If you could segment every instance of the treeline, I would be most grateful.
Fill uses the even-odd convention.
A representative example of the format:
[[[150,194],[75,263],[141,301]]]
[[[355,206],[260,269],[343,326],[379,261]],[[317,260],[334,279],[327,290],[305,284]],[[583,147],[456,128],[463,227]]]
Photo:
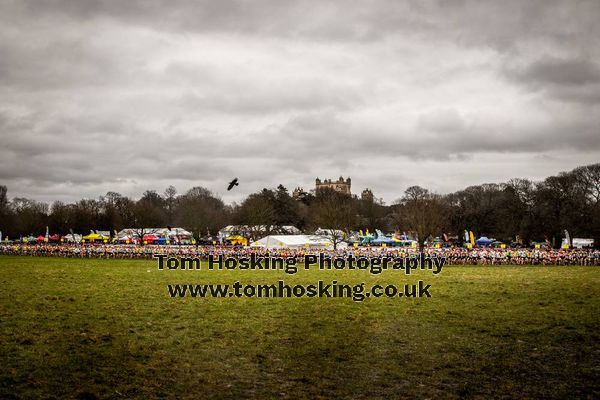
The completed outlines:
[[[68,233],[71,229],[77,233],[87,233],[91,230],[118,230],[125,228],[180,226],[192,231],[196,237],[214,234],[228,224],[259,225],[292,225],[309,232],[319,227],[348,231],[361,229],[412,232],[417,233],[421,241],[431,235],[461,236],[464,229],[501,240],[514,240],[516,234],[525,241],[552,241],[559,246],[565,229],[574,237],[588,237],[600,242],[600,164],[593,164],[551,176],[540,182],[534,182],[524,179],[514,179],[504,183],[472,186],[454,193],[439,195],[417,186],[406,189],[402,197],[389,206],[370,200],[347,196],[327,189],[308,194],[300,200],[294,199],[286,188],[281,186],[251,194],[239,204],[228,205],[205,188],[195,187],[180,195],[172,185],[162,193],[149,189],[137,200],[112,192],[95,199],[83,199],[74,203],[55,202],[50,205],[25,198],[8,198],[7,188],[0,185],[0,231],[14,239],[22,235],[40,235],[48,225],[52,233]]]

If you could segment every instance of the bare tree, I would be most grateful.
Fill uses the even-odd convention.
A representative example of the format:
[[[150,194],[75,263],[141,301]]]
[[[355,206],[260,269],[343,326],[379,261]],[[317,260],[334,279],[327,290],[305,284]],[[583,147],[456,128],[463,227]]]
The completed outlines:
[[[423,250],[425,240],[430,236],[441,233],[446,226],[447,220],[447,210],[441,196],[430,192],[426,189],[418,186],[413,186],[406,189],[404,195],[397,203],[394,220],[397,224],[397,228],[404,228],[416,232],[421,251]]]
[[[141,244],[143,244],[143,237],[147,234],[156,233],[155,229],[164,225],[166,217],[164,205],[164,199],[154,191],[146,191],[142,197],[135,204],[133,211],[133,225],[132,227]]]
[[[575,177],[581,185],[583,190],[590,201],[595,205],[600,203],[600,163],[590,165],[576,168],[573,172]]]
[[[326,238],[332,242],[334,249],[342,242],[356,224],[357,220],[357,208],[356,203],[353,198],[346,194],[340,193],[330,189],[320,189],[317,193],[314,201],[311,205],[312,221],[313,228],[321,228],[321,231]]]
[[[174,220],[174,211],[177,193],[177,189],[171,185],[165,190],[164,194],[165,204],[167,219],[167,224],[172,224]]]
[[[221,199],[214,196],[208,189],[201,187],[194,187],[185,194],[179,197],[175,209],[175,221],[179,224],[192,232],[196,237],[200,237],[208,231],[215,232],[225,225],[228,217],[228,213],[225,205]]]
[[[250,236],[250,240],[254,241],[260,238],[259,236],[267,236],[271,234],[277,221],[276,219],[275,196],[273,192],[267,189],[264,189],[259,193],[252,194],[245,199],[236,211],[236,220],[239,224],[248,226],[246,234]]]

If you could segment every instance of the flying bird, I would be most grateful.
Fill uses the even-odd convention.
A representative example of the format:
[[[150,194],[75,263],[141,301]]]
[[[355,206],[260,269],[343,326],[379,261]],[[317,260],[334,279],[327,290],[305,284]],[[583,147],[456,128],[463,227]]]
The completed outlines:
[[[230,191],[234,186],[238,186],[239,184],[238,179],[236,176],[229,184],[227,190]]]

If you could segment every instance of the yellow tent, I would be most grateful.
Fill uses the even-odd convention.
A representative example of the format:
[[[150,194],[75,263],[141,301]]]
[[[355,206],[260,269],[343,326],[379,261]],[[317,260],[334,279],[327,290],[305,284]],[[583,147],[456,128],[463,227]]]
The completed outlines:
[[[225,240],[229,242],[233,245],[240,245],[247,246],[248,244],[248,239],[245,238],[239,235],[234,235],[227,237]]]
[[[86,242],[102,241],[110,239],[109,237],[94,233],[89,234],[89,235],[82,237],[82,241],[83,240]]]

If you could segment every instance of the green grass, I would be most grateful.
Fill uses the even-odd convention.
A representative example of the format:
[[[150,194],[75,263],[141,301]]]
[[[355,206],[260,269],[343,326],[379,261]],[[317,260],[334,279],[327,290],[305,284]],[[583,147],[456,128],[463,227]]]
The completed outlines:
[[[446,267],[438,277],[424,271],[407,277],[401,272],[388,271],[376,276],[362,271],[327,272],[301,270],[295,275],[269,271],[159,271],[154,261],[79,260],[54,258],[0,257],[0,398],[195,398],[466,398],[596,398],[600,397],[600,267]],[[166,287],[168,283],[271,283],[281,278],[290,283],[311,283],[319,279],[351,283],[406,283],[421,279],[432,284],[432,299],[367,299],[361,303],[339,298],[265,299],[250,298],[216,299],[169,299]]]

